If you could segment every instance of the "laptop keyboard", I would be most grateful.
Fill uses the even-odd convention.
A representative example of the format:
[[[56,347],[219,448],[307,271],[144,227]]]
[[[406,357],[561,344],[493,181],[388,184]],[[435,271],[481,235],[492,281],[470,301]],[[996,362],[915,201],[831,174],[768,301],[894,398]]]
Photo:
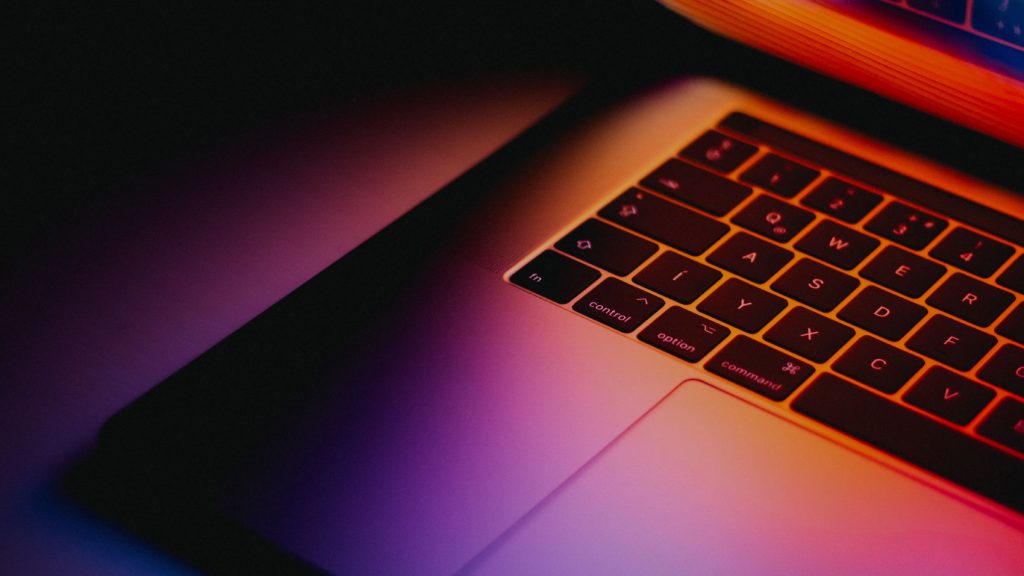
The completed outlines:
[[[1000,216],[1003,230],[1014,230],[1015,238],[977,226],[985,220],[973,214],[973,225],[955,220],[957,214],[928,210],[900,195],[901,190],[875,186],[879,175],[910,180],[843,153],[842,173],[795,154],[815,143],[738,112],[726,118],[531,260],[518,265],[511,282],[690,363],[832,427],[1019,510],[1024,510],[1024,249],[1020,246],[1021,224]]]
[[[1019,49],[1024,49],[1024,3],[1020,0],[974,0],[970,3],[966,0],[881,0],[911,12],[937,20],[975,35]]]

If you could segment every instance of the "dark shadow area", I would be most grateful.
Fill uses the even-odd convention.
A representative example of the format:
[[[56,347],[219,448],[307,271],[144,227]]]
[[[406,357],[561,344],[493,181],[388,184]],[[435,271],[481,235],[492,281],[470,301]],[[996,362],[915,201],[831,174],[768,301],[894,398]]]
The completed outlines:
[[[894,105],[870,94],[819,81],[818,76],[705,33],[656,3],[644,0],[599,4],[565,1],[483,3],[458,0],[444,3],[319,3],[311,5],[219,4],[196,7],[124,3],[99,7],[35,6],[30,14],[8,23],[11,30],[8,133],[15,154],[5,161],[11,181],[4,184],[7,200],[0,226],[0,257],[9,262],[33,258],[32,248],[71,237],[75,227],[88,226],[90,216],[132,201],[133,185],[148,175],[183,169],[219,146],[297,117],[313,117],[360,94],[424,82],[502,73],[569,73],[586,77],[654,76],[680,72],[710,74],[743,84],[816,111],[831,113],[861,130],[890,139],[958,166],[965,161],[995,182],[1020,182],[1020,169],[1003,161],[993,141],[920,115],[923,133],[955,132],[955,151],[919,134],[896,134],[885,118]]]
[[[1020,186],[1020,163],[1006,162],[1006,146],[706,33],[652,2],[636,0],[609,4],[550,1],[487,3],[459,0],[443,3],[337,3],[314,6],[210,5],[192,9],[126,4],[111,7],[39,8],[16,28],[10,138],[16,144],[0,229],[0,271],[10,277],[60,243],[78,236],[100,214],[138,202],[139,182],[159,174],[184,170],[220,147],[298,118],[313,118],[359,96],[429,82],[497,74],[570,74],[594,79],[596,92],[541,126],[413,213],[240,331],[245,336],[229,339],[171,378],[108,428],[107,444],[69,473],[65,485],[73,498],[192,563],[217,572],[249,566],[286,571],[307,567],[207,509],[204,497],[223,483],[252,450],[316,396],[323,359],[345,349],[372,321],[373,302],[343,326],[331,322],[331,305],[342,295],[368,292],[345,271],[380,268],[404,237],[424,238],[423,253],[450,239],[438,234],[446,218],[457,221],[452,205],[466,206],[476,189],[485,189],[589,111],[639,87],[677,73],[712,75],[757,90],[1002,183]],[[372,291],[382,305],[401,292],[425,262],[401,262],[406,275]],[[206,407],[184,424],[180,416],[198,404]],[[236,395],[240,382],[248,388],[244,399]],[[900,129],[910,123],[921,128],[910,133]],[[142,428],[151,436],[134,436]]]

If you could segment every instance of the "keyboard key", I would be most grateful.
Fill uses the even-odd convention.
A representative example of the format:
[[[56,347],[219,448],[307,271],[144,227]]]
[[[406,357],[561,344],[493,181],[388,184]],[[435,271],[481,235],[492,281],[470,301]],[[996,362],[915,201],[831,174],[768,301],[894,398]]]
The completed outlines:
[[[760,195],[732,218],[734,222],[765,237],[781,242],[786,242],[792,238],[814,219],[814,214],[768,195]]]
[[[892,393],[900,389],[923,365],[924,361],[920,358],[869,336],[863,336],[850,347],[832,366],[835,370],[883,392]]]
[[[1001,274],[997,279],[997,283],[1024,295],[1024,255],[1022,255]]]
[[[908,0],[908,5],[913,8],[917,9],[953,23],[961,24],[965,22],[967,11],[967,0]]]
[[[759,330],[786,307],[786,301],[782,298],[734,278],[730,278],[707,297],[698,306],[698,310],[749,332],[755,332]]]
[[[989,438],[1023,454],[1024,454],[1024,404],[1012,398],[1004,398],[978,427],[979,434]]]
[[[1019,343],[1024,344],[1024,302],[1021,302],[996,328],[996,332]]]
[[[888,246],[876,256],[861,270],[860,275],[907,296],[916,297],[921,295],[937,281],[945,272],[945,267],[895,246]]]
[[[757,147],[733,138],[714,130],[710,130],[704,134],[681,151],[679,155],[718,170],[725,173],[729,173],[757,152]]]
[[[829,177],[813,190],[803,199],[802,203],[845,222],[854,223],[860,220],[878,204],[882,199],[881,195],[850,184],[841,180]]]
[[[927,299],[927,303],[967,321],[980,326],[987,326],[1013,302],[1013,297],[1010,293],[981,282],[960,272],[950,277]]]
[[[936,366],[928,370],[903,397],[906,402],[954,423],[962,425],[968,424],[995,396],[995,392],[991,389],[941,367]]]
[[[771,285],[773,289],[821,311],[830,311],[851,293],[859,285],[859,281],[852,277],[808,258],[804,258],[799,261]]]
[[[922,353],[929,357],[961,370],[969,370],[997,343],[995,337],[941,315],[934,315],[907,341],[908,348]]]
[[[657,251],[657,245],[651,242],[597,220],[588,220],[558,242],[555,246],[560,250],[618,275],[626,275]]]
[[[683,303],[690,303],[703,293],[723,275],[720,271],[673,252],[665,252],[636,275],[634,279],[638,284],[656,291]]]
[[[757,238],[744,232],[740,232],[731,237],[708,256],[708,261],[757,283],[763,282],[780,270],[793,256],[791,252],[778,246]]]
[[[700,254],[725,234],[729,229],[728,225],[661,198],[654,194],[632,189],[601,210],[600,215],[604,218],[670,245],[689,254]]]
[[[572,308],[578,312],[623,332],[630,332],[641,324],[665,303],[661,298],[614,278],[607,278],[579,299]]]
[[[793,197],[817,177],[819,172],[797,162],[783,158],[774,154],[768,154],[759,160],[741,175],[741,180],[786,197]]]
[[[1005,262],[1013,254],[1013,250],[1010,246],[964,228],[956,228],[942,240],[938,244],[930,253],[934,258],[965,270],[981,277],[988,277]]]
[[[822,373],[794,400],[792,407],[797,411],[901,458],[1018,510],[1024,511],[1024,461],[968,436],[956,430],[870,391],[828,373]]]
[[[730,334],[729,329],[697,314],[679,307],[672,307],[667,310],[638,335],[639,339],[690,362],[698,362]]]
[[[897,242],[914,249],[921,249],[929,243],[947,226],[947,221],[898,202],[891,202],[881,212],[868,222],[866,229],[879,235]]]
[[[758,342],[746,336],[740,335],[731,341],[706,364],[706,368],[711,372],[774,400],[781,401],[813,373],[813,367],[797,359]]]
[[[834,321],[802,307],[797,307],[792,309],[770,329],[765,334],[765,339],[813,361],[822,362],[827,360],[854,335],[854,330],[838,322]]]
[[[926,312],[925,308],[874,286],[867,286],[850,301],[838,314],[840,318],[892,341],[898,340],[923,318]]]
[[[795,244],[797,249],[809,254],[843,269],[849,270],[855,267],[879,245],[878,240],[830,220],[823,220]]]
[[[972,25],[978,30],[1011,43],[1024,49],[1024,3],[1019,0],[974,0],[971,21]]]
[[[1024,349],[1011,344],[1006,344],[995,353],[982,367],[978,372],[978,376],[981,380],[1000,387],[1008,391],[1024,396]]]
[[[549,250],[541,254],[510,277],[512,282],[560,304],[564,304],[568,302],[601,276],[598,271],[558,253]]]
[[[672,159],[665,163],[641,182],[643,186],[667,195],[716,215],[724,215],[752,193],[750,188],[691,164]]]

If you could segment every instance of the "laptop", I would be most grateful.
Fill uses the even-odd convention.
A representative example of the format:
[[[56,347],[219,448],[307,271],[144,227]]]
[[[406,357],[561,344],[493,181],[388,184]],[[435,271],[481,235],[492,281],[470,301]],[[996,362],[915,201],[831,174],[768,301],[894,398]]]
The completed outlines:
[[[683,76],[644,87],[598,84],[312,279],[112,418],[101,431],[98,448],[70,479],[82,500],[205,571],[370,574],[1015,574],[1024,571],[1024,209],[1018,176],[1024,133],[1020,2],[712,2],[669,0],[667,7],[714,31],[903,102],[878,108],[882,122],[928,151],[954,135],[986,143],[960,164],[997,167],[982,174],[951,167],[738,85],[706,77]],[[851,88],[852,106],[875,103]]]

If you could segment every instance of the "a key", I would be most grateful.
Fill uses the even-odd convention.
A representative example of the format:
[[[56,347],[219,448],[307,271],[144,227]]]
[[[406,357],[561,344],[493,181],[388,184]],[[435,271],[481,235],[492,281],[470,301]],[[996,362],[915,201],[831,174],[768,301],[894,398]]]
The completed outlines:
[[[964,228],[957,228],[940,241],[929,254],[937,259],[982,277],[988,277],[1005,262],[1013,253],[1013,249],[1008,245]]]
[[[812,213],[768,195],[760,195],[733,217],[733,222],[770,239],[780,242],[786,242],[792,238],[815,218]]]
[[[1024,302],[1021,302],[996,328],[996,332],[1021,344],[1024,344]]]
[[[866,389],[828,373],[822,373],[794,400],[792,407],[797,411],[914,464],[951,480],[1019,511],[1024,511],[1024,459],[1015,457]]]
[[[979,434],[996,441],[1024,455],[1024,404],[1012,398],[1004,398],[992,411],[978,427]]]
[[[760,159],[743,173],[740,178],[746,182],[786,197],[793,197],[819,175],[818,171],[793,161],[774,154],[768,154]]]
[[[510,277],[512,282],[558,303],[563,304],[568,302],[601,276],[598,271],[558,253],[549,250],[541,254]]]
[[[791,252],[778,246],[757,238],[744,232],[739,232],[713,251],[708,257],[708,261],[752,281],[760,283],[765,281],[772,276],[794,256]]]
[[[960,370],[969,370],[997,343],[995,337],[939,314],[935,314],[906,342],[909,348]]]
[[[582,224],[558,242],[555,246],[560,250],[618,275],[628,274],[657,250],[656,244],[602,222],[591,219]]]
[[[974,0],[971,19],[972,25],[978,30],[1011,43],[1024,49],[1024,4],[1019,0]]]
[[[664,304],[664,300],[654,295],[614,278],[606,278],[577,301],[572,308],[578,312],[623,332],[630,332],[640,325]]]
[[[921,249],[933,240],[947,225],[947,221],[904,204],[897,202],[891,202],[878,214],[867,223],[866,228],[870,231],[914,249]]]
[[[714,130],[709,130],[704,134],[681,151],[679,155],[725,173],[729,173],[758,151],[756,147],[731,137]]]
[[[978,376],[981,380],[1000,387],[1008,391],[1024,396],[1024,349],[1011,344],[1006,344],[995,353],[989,360],[984,363],[978,372]]]
[[[909,6],[916,9],[921,10],[939,18],[958,24],[964,23],[966,19],[967,7],[967,0],[907,0]]]
[[[643,186],[667,195],[716,215],[724,215],[752,193],[750,188],[691,164],[674,159],[670,159],[641,182]]]
[[[709,287],[721,278],[722,273],[715,269],[673,252],[665,251],[636,275],[634,279],[637,283],[683,303],[690,303],[705,292]]]
[[[1024,254],[1015,260],[997,279],[997,283],[1001,285],[1009,288],[1019,293],[1024,294]]]

